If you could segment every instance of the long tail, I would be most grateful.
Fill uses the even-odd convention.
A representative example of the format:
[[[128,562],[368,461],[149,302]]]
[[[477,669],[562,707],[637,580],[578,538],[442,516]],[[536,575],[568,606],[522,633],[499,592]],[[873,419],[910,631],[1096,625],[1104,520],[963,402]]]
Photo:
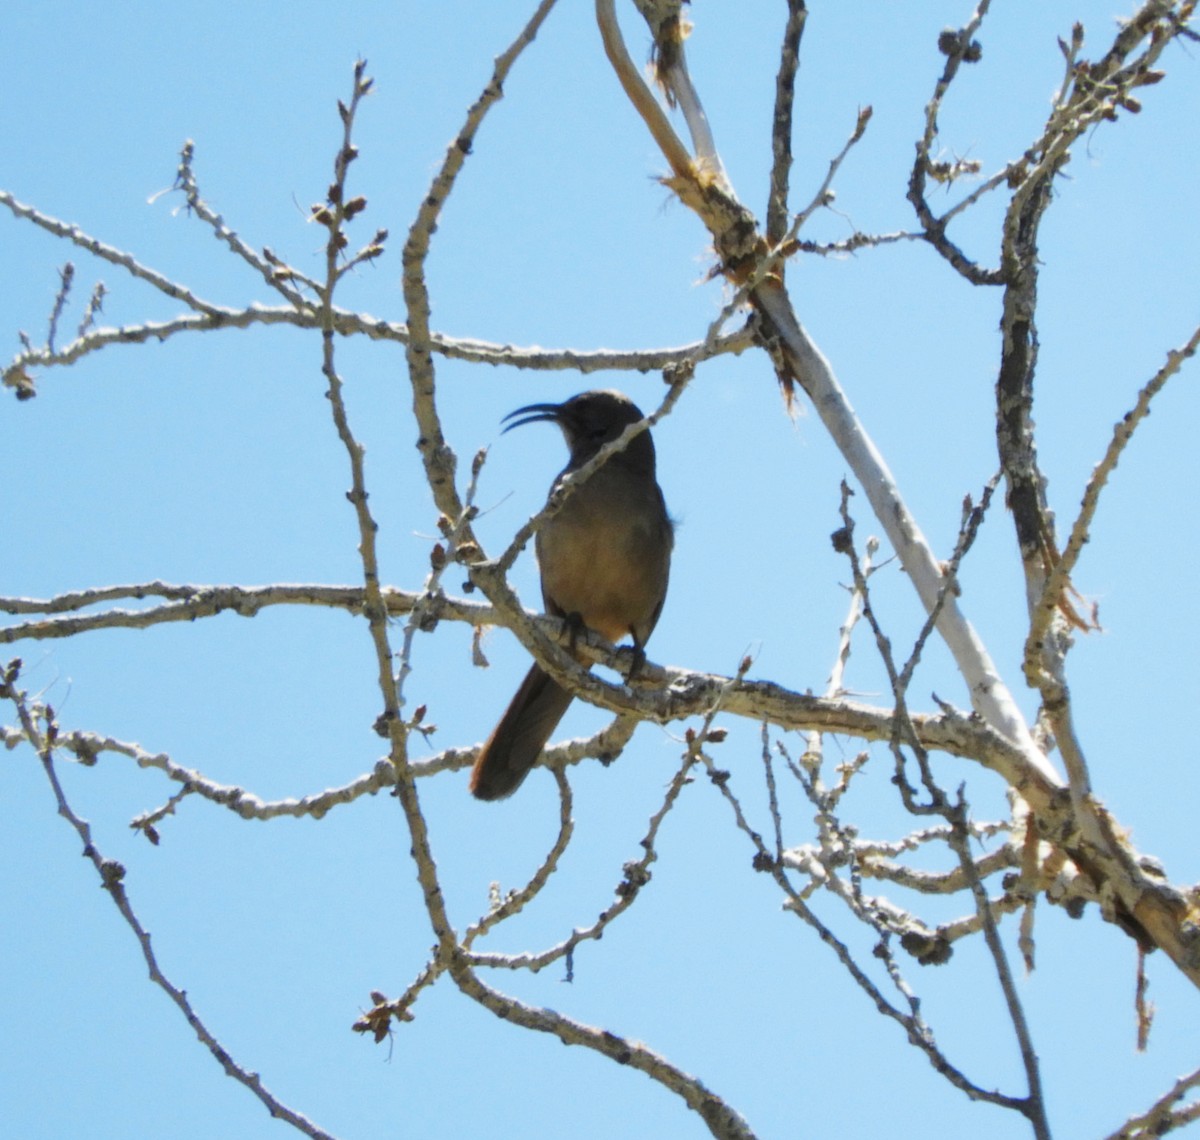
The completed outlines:
[[[482,747],[471,773],[469,789],[477,799],[491,801],[509,796],[518,788],[536,762],[544,747],[572,700],[572,695],[560,686],[535,664],[531,668],[494,731]]]

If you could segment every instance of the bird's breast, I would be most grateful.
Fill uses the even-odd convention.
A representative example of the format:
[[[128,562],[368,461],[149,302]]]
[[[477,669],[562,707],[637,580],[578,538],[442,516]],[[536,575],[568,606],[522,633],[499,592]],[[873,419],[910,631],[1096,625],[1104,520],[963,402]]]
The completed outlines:
[[[560,511],[539,529],[536,544],[546,605],[565,614],[578,613],[586,625],[614,643],[634,634],[644,643],[657,618],[666,590],[673,536],[660,491],[653,477],[624,478],[621,473],[603,469],[574,491]]]

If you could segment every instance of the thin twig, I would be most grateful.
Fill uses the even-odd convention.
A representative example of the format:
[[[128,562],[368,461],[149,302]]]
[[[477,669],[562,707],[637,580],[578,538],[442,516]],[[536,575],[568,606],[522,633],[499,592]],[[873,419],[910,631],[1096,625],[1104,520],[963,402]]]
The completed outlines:
[[[332,1136],[300,1113],[281,1102],[264,1084],[259,1074],[248,1070],[237,1062],[195,1010],[185,991],[174,984],[161,968],[149,934],[137,916],[125,886],[126,869],[119,862],[105,857],[98,848],[89,823],[75,812],[68,801],[55,765],[54,746],[57,728],[52,709],[31,707],[25,693],[16,687],[19,671],[15,663],[9,663],[0,686],[0,697],[12,702],[26,737],[37,753],[54,794],[59,814],[76,832],[86,857],[93,865],[103,886],[138,942],[152,982],[164,991],[181,1013],[200,1041],[228,1075],[248,1089],[264,1106],[273,1117],[284,1121],[313,1140],[333,1140]]]
[[[1017,1042],[1028,1084],[1028,1095],[1021,1110],[1030,1122],[1037,1140],[1050,1140],[1051,1135],[1042,1087],[1040,1065],[1024,1010],[998,930],[994,914],[970,853],[966,803],[961,788],[955,801],[945,801],[945,816],[951,825],[950,846],[958,856],[974,897],[985,941],[993,961]],[[931,783],[926,785],[931,794],[937,794]]]
[[[259,274],[269,286],[281,294],[297,311],[312,313],[313,303],[286,285],[287,277],[278,272],[278,266],[269,259],[252,249],[227,225],[222,217],[201,198],[193,167],[195,145],[189,138],[181,149],[175,188],[184,194],[189,210],[212,229],[214,236]],[[298,278],[315,291],[319,291],[319,283],[301,277],[293,271],[289,276]]]
[[[910,177],[907,197],[912,204],[928,241],[953,268],[973,284],[992,285],[1000,283],[1000,276],[997,270],[985,270],[967,256],[946,234],[946,227],[954,212],[941,218],[935,217],[927,199],[927,178],[933,170],[932,149],[938,130],[938,119],[944,99],[963,62],[976,62],[980,55],[980,48],[974,37],[987,13],[991,0],[980,0],[975,12],[964,27],[956,31],[943,31],[937,44],[946,56],[946,62],[925,111],[923,132],[916,145],[916,155]]]
[[[72,263],[67,262],[60,272],[60,286],[56,294],[51,314],[48,323],[48,330],[45,349],[49,352],[53,352],[57,333],[58,324],[68,300],[74,278],[75,268]]]
[[[614,891],[615,899],[597,917],[591,925],[573,930],[570,935],[553,946],[539,952],[514,955],[475,952],[470,956],[473,965],[509,969],[526,969],[536,972],[561,959],[571,962],[576,948],[583,942],[599,940],[611,924],[628,910],[651,879],[650,867],[658,858],[656,846],[658,833],[664,821],[677,802],[695,758],[688,754],[668,785],[662,802],[651,816],[646,832],[638,843],[643,855],[623,865],[621,879]]]
[[[464,951],[470,951],[475,940],[486,935],[501,922],[517,914],[540,893],[557,867],[574,833],[574,825],[572,817],[573,796],[562,765],[554,765],[552,768],[559,794],[559,828],[555,839],[548,853],[527,883],[518,890],[511,891],[465,932],[461,943]]]
[[[1027,674],[1032,678],[1041,672],[1041,642],[1057,610],[1059,597],[1067,585],[1088,539],[1101,494],[1138,426],[1149,415],[1151,403],[1167,382],[1200,347],[1200,325],[1182,346],[1168,352],[1166,361],[1139,393],[1133,407],[1114,425],[1113,434],[1101,460],[1094,469],[1083,494],[1080,510],[1061,555],[1045,580],[1041,598],[1033,610],[1030,632],[1026,641],[1025,664]]]
[[[816,914],[788,879],[784,867],[773,860],[761,837],[748,823],[740,803],[725,779],[712,781],[733,812],[736,826],[749,840],[755,852],[754,867],[770,874],[786,898],[785,907],[812,927],[824,943],[832,949],[845,969],[881,1013],[902,1027],[909,1042],[922,1051],[935,1069],[970,1098],[1010,1109],[1021,1109],[1024,1100],[989,1090],[972,1081],[949,1061],[936,1042],[911,992],[895,972],[891,974],[893,982],[899,982],[909,1008],[907,1012],[894,1005],[860,966],[848,948]]]
[[[1200,1099],[1178,1108],[1174,1107],[1187,1093],[1200,1086],[1200,1068],[1190,1073],[1177,1079],[1169,1090],[1155,1102],[1147,1112],[1129,1119],[1119,1128],[1108,1136],[1105,1140],[1155,1140],[1173,1130],[1200,1119]]]

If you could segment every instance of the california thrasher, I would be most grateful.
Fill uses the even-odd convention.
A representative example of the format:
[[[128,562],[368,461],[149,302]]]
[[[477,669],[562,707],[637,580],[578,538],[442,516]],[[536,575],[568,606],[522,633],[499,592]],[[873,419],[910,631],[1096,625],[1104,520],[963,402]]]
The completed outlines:
[[[559,511],[547,519],[535,535],[545,612],[565,619],[572,627],[586,626],[615,644],[630,634],[636,653],[634,672],[644,656],[644,646],[658,620],[667,590],[673,530],[655,474],[655,450],[649,431],[642,432],[612,456],[567,498]],[[535,662],[495,729],[482,747],[471,774],[469,789],[480,800],[496,800],[512,794],[526,777],[573,698]],[[558,424],[571,455],[551,490],[643,415],[634,403],[618,391],[597,390],[582,393],[560,404],[532,404],[512,412],[506,430],[541,420]]]

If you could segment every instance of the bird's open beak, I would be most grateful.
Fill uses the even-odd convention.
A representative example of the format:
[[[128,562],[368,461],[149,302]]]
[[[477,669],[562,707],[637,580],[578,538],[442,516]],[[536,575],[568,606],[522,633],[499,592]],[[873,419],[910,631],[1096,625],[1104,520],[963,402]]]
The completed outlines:
[[[560,422],[561,405],[549,403],[527,405],[515,410],[504,417],[502,422],[506,422],[504,433],[517,427],[536,422]]]

